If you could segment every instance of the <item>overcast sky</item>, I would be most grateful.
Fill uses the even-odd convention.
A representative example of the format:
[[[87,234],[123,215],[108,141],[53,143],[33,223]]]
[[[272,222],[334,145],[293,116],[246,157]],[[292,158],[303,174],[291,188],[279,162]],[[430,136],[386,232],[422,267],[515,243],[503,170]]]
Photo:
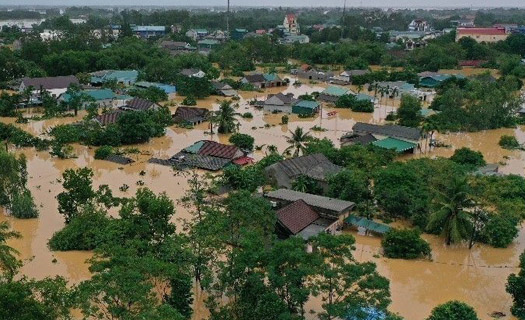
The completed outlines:
[[[357,6],[378,7],[405,7],[409,8],[420,7],[492,7],[525,7],[525,0],[421,0],[347,0],[347,7]],[[203,6],[212,5],[222,5],[226,3],[226,0],[196,0],[194,1],[182,0],[79,0],[0,0],[0,5],[57,5],[61,6],[88,5],[155,5],[178,6],[199,5]],[[344,0],[249,0],[231,0],[231,5],[236,6],[294,6],[298,7],[315,6],[342,6]]]

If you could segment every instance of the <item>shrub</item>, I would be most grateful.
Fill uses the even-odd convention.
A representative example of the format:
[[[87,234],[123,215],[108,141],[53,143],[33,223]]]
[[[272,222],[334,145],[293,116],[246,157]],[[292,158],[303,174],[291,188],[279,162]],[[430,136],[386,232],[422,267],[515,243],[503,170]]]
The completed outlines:
[[[289,120],[289,119],[288,115],[283,115],[281,118],[281,123],[285,125],[288,124]]]
[[[36,218],[39,214],[38,210],[34,202],[34,200],[29,190],[26,189],[25,191],[20,193],[14,194],[10,205],[11,213],[14,217],[22,219]]]
[[[499,144],[502,148],[511,150],[515,149],[519,149],[521,147],[520,144],[517,139],[513,136],[508,135],[504,135],[500,137]]]
[[[114,154],[114,151],[112,147],[110,146],[103,146],[96,149],[95,153],[94,158],[97,159],[103,160],[107,158],[111,155]]]
[[[187,98],[186,96],[182,102],[183,105],[189,106],[193,106],[197,104],[197,102],[195,98],[191,96],[187,96]]]
[[[497,248],[504,248],[508,247],[517,236],[519,231],[517,219],[507,218],[499,214],[490,217],[480,235],[481,241],[490,245]]]
[[[481,152],[471,150],[471,149],[465,147],[455,150],[453,156],[449,159],[459,164],[465,165],[471,167],[480,167],[486,165],[483,155]]]
[[[430,255],[431,249],[428,243],[420,237],[420,232],[416,230],[411,230],[407,229],[403,230],[392,229],[388,232],[387,232],[382,240],[382,244],[385,256],[390,257],[388,258],[414,259]]]
[[[235,133],[229,138],[229,142],[241,149],[246,150],[253,150],[254,146],[254,139],[252,136],[245,134],[239,133]]]
[[[253,114],[251,112],[247,112],[243,114],[242,113],[242,118],[248,119],[252,119],[253,118]]]
[[[462,302],[458,301],[451,301],[440,305],[433,309],[430,316],[427,320],[479,320],[479,319],[474,309],[470,306]]]

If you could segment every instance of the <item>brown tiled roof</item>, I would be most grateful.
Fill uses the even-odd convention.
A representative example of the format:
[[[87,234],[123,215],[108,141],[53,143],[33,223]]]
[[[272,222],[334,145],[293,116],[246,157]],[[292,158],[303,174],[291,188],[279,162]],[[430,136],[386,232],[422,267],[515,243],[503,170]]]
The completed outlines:
[[[183,121],[194,122],[201,121],[205,120],[209,112],[208,109],[204,108],[190,107],[184,107],[180,106],[182,107],[178,107],[174,115],[173,116],[174,121]]]
[[[266,168],[267,172],[275,168],[278,173],[293,179],[301,175],[306,175],[320,181],[324,181],[330,175],[335,174],[341,171],[342,167],[335,165],[327,158],[322,154],[313,154],[289,159],[278,162]]]
[[[27,87],[31,86],[36,90],[42,88],[47,90],[56,89],[68,88],[70,84],[74,83],[75,84],[79,83],[78,79],[74,76],[69,76],[48,77],[32,78],[26,78],[28,77],[22,79],[22,83]]]
[[[282,208],[277,211],[277,217],[280,223],[290,231],[294,235],[298,233],[307,227],[315,221],[320,218],[319,214],[312,209],[304,200],[298,200]]]
[[[95,119],[96,120],[103,126],[116,123],[118,119],[123,112],[124,111],[118,110],[114,110],[116,111],[113,111],[96,116]]]
[[[136,97],[129,101],[125,107],[135,110],[140,111],[144,111],[150,109],[155,103],[151,101],[141,98]]]
[[[197,153],[201,155],[212,156],[227,159],[233,160],[236,156],[240,150],[238,147],[231,145],[226,145],[222,144],[212,141],[206,140],[203,145]]]
[[[245,79],[250,83],[266,82],[266,79],[265,79],[263,74],[254,74],[250,75],[245,75]]]

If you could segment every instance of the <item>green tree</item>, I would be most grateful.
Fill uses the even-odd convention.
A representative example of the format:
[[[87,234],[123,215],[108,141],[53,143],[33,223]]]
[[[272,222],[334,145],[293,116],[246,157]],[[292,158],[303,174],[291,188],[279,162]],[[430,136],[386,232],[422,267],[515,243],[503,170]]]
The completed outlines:
[[[70,223],[79,213],[82,206],[89,204],[96,194],[92,186],[93,171],[88,168],[81,168],[77,170],[69,169],[63,173],[63,186],[65,190],[57,195],[58,204],[58,211],[64,216],[66,224]]]
[[[229,142],[241,149],[251,151],[254,147],[254,143],[255,139],[251,136],[247,134],[235,133],[229,138]]]
[[[293,150],[293,157],[298,157],[300,154],[305,153],[306,148],[306,144],[311,138],[310,132],[304,132],[303,127],[297,127],[294,131],[290,131],[290,136],[285,137],[286,141],[290,146],[285,149],[285,153]]]
[[[17,257],[19,252],[6,244],[9,239],[16,239],[21,237],[20,233],[10,230],[10,227],[8,223],[4,221],[5,222],[0,222],[0,270],[2,274],[0,281],[4,281],[11,282],[16,274],[18,270],[22,265],[20,261]]]
[[[121,115],[118,119],[117,124],[120,130],[121,134],[121,142],[124,144],[134,144],[148,142],[151,137],[155,136],[155,124],[151,118],[149,117],[147,112],[138,111],[136,112],[126,112]]]
[[[478,151],[474,151],[468,148],[464,147],[462,148],[456,149],[450,159],[455,162],[469,167],[474,168],[480,167],[486,165],[484,158],[482,153]]]
[[[421,101],[417,97],[407,94],[403,94],[401,98],[401,102],[400,106],[397,111],[397,115],[399,120],[399,124],[403,126],[414,127],[418,127],[422,119],[421,114]]]
[[[327,194],[328,196],[341,199],[355,202],[357,204],[372,200],[371,183],[370,179],[363,170],[355,169],[343,169],[342,171],[328,178],[328,184],[329,186]]]
[[[381,241],[385,256],[390,258],[413,259],[430,256],[431,250],[430,245],[425,240],[420,237],[420,232],[416,230],[411,230],[407,229],[403,230],[392,229],[386,233]]]
[[[238,122],[237,117],[236,119],[237,114],[230,101],[225,100],[220,103],[219,111],[217,111],[212,120],[212,121],[218,125],[218,132],[224,134],[236,132],[238,127]]]
[[[520,257],[520,272],[516,274],[511,274],[508,278],[506,286],[506,291],[512,296],[513,300],[513,305],[511,309],[512,313],[516,317],[521,320],[525,319],[525,251]]]
[[[474,309],[470,306],[462,302],[458,301],[450,301],[434,308],[431,313],[427,320],[479,320],[479,319]]]
[[[292,189],[298,191],[306,193],[315,194],[320,194],[324,193],[322,188],[316,180],[306,175],[301,175],[299,176],[293,180],[292,185]]]

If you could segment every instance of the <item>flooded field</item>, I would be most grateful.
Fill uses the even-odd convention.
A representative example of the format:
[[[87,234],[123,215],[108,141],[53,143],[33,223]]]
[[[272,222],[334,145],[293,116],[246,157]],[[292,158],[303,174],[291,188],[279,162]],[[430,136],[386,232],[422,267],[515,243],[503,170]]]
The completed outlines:
[[[47,246],[48,239],[63,226],[63,218],[58,212],[55,196],[63,190],[59,181],[64,170],[70,168],[89,167],[94,169],[94,186],[108,184],[116,196],[132,196],[139,187],[136,182],[140,181],[155,192],[165,192],[174,200],[180,199],[187,185],[185,176],[176,174],[168,167],[147,163],[150,157],[167,158],[199,139],[228,142],[228,135],[210,135],[208,125],[202,124],[191,130],[172,127],[168,128],[164,137],[154,139],[147,144],[136,146],[141,154],[130,155],[137,162],[125,166],[94,159],[94,149],[79,145],[74,146],[76,158],[64,160],[51,157],[48,152],[38,152],[33,149],[22,149],[15,152],[25,154],[28,160],[29,186],[40,209],[40,218],[30,220],[19,220],[8,217],[0,210],[0,221],[8,220],[14,229],[22,233],[23,238],[9,242],[19,251],[26,264],[21,271],[26,276],[40,279],[48,276],[61,275],[76,283],[88,278],[90,274],[85,260],[91,257],[91,252],[51,252]],[[379,271],[391,281],[392,302],[391,309],[409,320],[420,320],[428,316],[430,310],[438,304],[454,299],[465,301],[475,307],[481,319],[490,319],[490,312],[500,311],[510,315],[511,300],[504,290],[507,275],[517,271],[518,256],[525,248],[525,228],[510,248],[496,249],[477,244],[472,250],[462,247],[446,248],[440,238],[424,235],[432,245],[433,257],[431,261],[410,261],[386,259],[377,255],[380,249],[380,239],[356,234],[357,248],[355,255],[359,261],[373,261],[377,263]],[[252,112],[254,119],[240,119],[240,132],[253,135],[257,146],[275,145],[281,153],[287,146],[283,137],[298,126],[309,129],[316,125],[327,130],[322,132],[312,132],[312,136],[331,139],[337,147],[341,134],[350,131],[355,122],[382,123],[388,113],[398,107],[398,102],[387,100],[371,114],[355,113],[349,110],[335,109],[325,106],[319,116],[303,119],[291,114],[288,125],[280,125],[282,115],[265,113],[249,105],[248,100],[255,98],[261,99],[268,94],[283,91],[297,95],[323,90],[323,85],[304,85],[299,87],[273,88],[263,92],[252,92],[242,93],[238,109],[239,113]],[[502,129],[476,133],[440,134],[436,136],[437,140],[452,147],[434,149],[411,157],[423,157],[450,156],[456,148],[467,147],[483,152],[487,162],[501,164],[501,172],[525,175],[525,152],[503,150],[498,145],[499,137],[504,134],[515,135],[521,143],[525,143],[525,127],[514,129]],[[17,125],[36,135],[45,134],[49,128],[61,123],[69,123],[79,120],[83,114],[75,118],[66,118],[38,121]],[[217,96],[198,101],[198,106],[216,110],[219,104]],[[200,303],[193,318],[200,319],[207,313]],[[175,219],[189,217],[184,208],[178,207]],[[320,309],[320,302],[313,298],[308,304],[308,309]],[[264,157],[266,147],[254,153],[256,160]],[[124,183],[130,187],[126,192],[118,191]],[[2,122],[13,122],[13,119],[0,118]],[[335,115],[328,117],[330,111],[337,111]],[[138,175],[142,171],[146,172],[145,176]],[[508,316],[503,319],[514,319]]]

